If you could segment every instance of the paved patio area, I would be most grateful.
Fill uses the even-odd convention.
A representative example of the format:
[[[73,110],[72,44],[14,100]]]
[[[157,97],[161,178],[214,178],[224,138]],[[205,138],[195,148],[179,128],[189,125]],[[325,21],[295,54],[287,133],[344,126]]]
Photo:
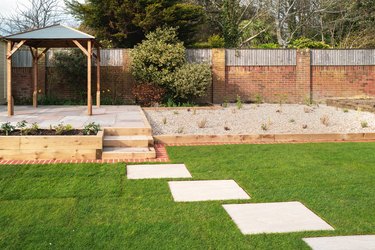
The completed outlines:
[[[60,123],[70,124],[75,128],[82,128],[86,124],[93,122],[99,123],[103,127],[109,127],[140,128],[147,127],[148,123],[143,113],[142,109],[138,106],[124,106],[101,106],[101,108],[93,107],[93,116],[87,116],[87,106],[40,106],[37,108],[30,106],[15,106],[15,115],[11,117],[7,116],[7,106],[0,106],[0,125],[6,122],[10,122],[15,125],[18,121],[26,120],[29,124],[37,122],[41,128],[50,128],[51,125],[54,126]]]

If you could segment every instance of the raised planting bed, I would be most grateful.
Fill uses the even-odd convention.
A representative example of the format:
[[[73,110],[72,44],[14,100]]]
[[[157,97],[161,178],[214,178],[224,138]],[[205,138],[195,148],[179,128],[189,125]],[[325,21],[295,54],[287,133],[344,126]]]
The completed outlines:
[[[38,130],[37,135],[20,135],[19,131],[14,131],[7,136],[5,135],[0,135],[0,160],[92,160],[101,159],[103,143],[103,131],[99,131],[96,135],[83,135],[82,130],[72,130],[63,135],[56,135],[53,130]]]

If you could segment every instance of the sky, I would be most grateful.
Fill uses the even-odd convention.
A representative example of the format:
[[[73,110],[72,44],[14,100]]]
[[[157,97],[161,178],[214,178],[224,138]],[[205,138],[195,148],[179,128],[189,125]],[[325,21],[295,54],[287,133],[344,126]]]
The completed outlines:
[[[21,7],[24,5],[28,6],[30,0],[0,0],[0,16],[7,16],[15,11],[16,8],[17,10],[17,5]],[[72,26],[76,25],[77,23],[70,15],[65,23],[66,24]],[[65,3],[64,5],[64,0],[58,0],[63,8],[64,10]],[[79,0],[79,2],[84,2],[84,0]]]

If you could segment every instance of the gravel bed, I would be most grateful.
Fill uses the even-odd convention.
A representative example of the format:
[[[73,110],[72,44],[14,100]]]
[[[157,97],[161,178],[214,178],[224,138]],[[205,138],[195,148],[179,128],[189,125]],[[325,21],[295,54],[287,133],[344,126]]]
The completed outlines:
[[[145,113],[153,129],[154,135],[169,134],[266,134],[286,134],[290,133],[299,134],[328,133],[356,133],[375,132],[375,114],[367,112],[340,109],[324,105],[312,106],[293,104],[285,104],[281,105],[275,104],[246,104],[239,110],[235,105],[231,105],[225,108],[214,110],[194,110],[194,108],[186,109],[164,110],[146,110]],[[368,127],[363,127],[366,123]]]

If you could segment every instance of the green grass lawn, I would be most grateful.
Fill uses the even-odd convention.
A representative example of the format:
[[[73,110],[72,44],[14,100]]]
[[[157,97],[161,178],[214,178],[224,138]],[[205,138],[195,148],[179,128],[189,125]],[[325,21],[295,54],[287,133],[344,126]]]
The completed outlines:
[[[186,164],[195,179],[233,179],[251,195],[252,199],[247,201],[175,203],[172,199],[166,180],[126,180],[126,168],[124,164],[81,164],[0,166],[0,249],[47,249],[197,249],[309,249],[300,238],[308,236],[344,235],[355,234],[375,234],[375,143],[356,143],[326,144],[258,145],[204,146],[200,147],[171,147],[167,149],[173,162]],[[325,231],[247,236],[243,236],[221,206],[222,203],[271,202],[276,201],[300,201],[334,227],[335,231]]]

